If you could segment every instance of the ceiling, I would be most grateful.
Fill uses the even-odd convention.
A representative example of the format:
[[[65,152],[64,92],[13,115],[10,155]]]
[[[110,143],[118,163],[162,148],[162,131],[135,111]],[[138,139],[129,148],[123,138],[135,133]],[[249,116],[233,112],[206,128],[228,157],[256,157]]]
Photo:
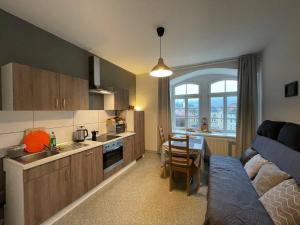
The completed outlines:
[[[300,0],[172,0],[64,0],[0,0],[0,7],[5,10],[47,31],[114,63],[136,74],[148,73],[157,62],[159,50],[159,40],[156,34],[156,26],[161,25],[167,27],[163,38],[162,53],[166,64],[172,67],[194,64],[239,56],[239,55],[262,50],[274,36],[278,34],[287,21],[289,15],[293,14],[295,8],[299,7]]]

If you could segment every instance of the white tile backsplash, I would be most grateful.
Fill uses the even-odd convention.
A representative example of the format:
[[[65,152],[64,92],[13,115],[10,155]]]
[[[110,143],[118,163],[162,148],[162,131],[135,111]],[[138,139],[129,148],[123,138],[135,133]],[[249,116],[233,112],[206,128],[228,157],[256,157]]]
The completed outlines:
[[[49,133],[53,131],[55,132],[58,144],[60,143],[67,142],[72,140],[73,131],[76,130],[79,125],[84,125],[88,129],[89,133],[93,130],[98,130],[100,134],[107,133],[106,124],[106,120],[111,117],[115,116],[114,111],[94,110],[81,110],[79,111],[10,111],[0,111],[0,149],[14,145],[20,144],[23,140],[24,134],[24,130],[35,127],[44,127]],[[1,156],[1,150],[0,153]]]
[[[115,116],[115,112],[113,111],[111,111],[99,110],[99,123],[100,123],[106,122],[107,119]]]
[[[72,111],[35,111],[34,114],[34,127],[54,128],[70,126],[73,126],[73,118],[74,112]]]
[[[64,142],[68,142],[72,141],[73,130],[73,126],[71,126],[69,127],[52,128],[46,129],[46,131],[50,133],[53,132],[54,132],[56,137],[56,143],[59,144]]]
[[[81,125],[91,123],[98,123],[98,117],[99,111],[97,110],[79,110],[74,112],[74,125]]]
[[[104,123],[100,123],[98,124],[99,130],[99,132],[100,134],[107,133],[107,131],[106,122]]]
[[[16,132],[20,132],[23,131],[28,128],[32,128],[33,126],[33,112],[31,111],[0,111],[0,134]]]
[[[0,136],[0,149],[3,148],[15,145],[18,145],[22,143],[24,135],[24,132],[16,132],[18,133],[2,134]]]

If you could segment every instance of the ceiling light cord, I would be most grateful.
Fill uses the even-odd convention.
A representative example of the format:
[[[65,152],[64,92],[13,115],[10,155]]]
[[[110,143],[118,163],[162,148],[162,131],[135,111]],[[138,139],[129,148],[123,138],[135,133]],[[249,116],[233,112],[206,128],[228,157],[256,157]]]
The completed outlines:
[[[161,36],[160,38],[160,59],[161,57]]]

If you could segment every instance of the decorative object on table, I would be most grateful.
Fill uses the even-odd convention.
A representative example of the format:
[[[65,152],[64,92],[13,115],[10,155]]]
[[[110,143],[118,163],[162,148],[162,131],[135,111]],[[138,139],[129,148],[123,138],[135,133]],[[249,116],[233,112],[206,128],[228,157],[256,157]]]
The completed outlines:
[[[202,118],[201,131],[204,132],[208,132],[208,121],[206,117],[204,117]]]
[[[129,105],[129,109],[128,107],[129,110],[134,110],[134,106],[133,105]]]
[[[44,145],[49,146],[50,142],[50,135],[46,131],[40,130],[36,130],[38,131],[33,131],[26,135],[25,136],[23,142],[26,146],[25,150],[32,153],[42,151],[45,147],[46,146]]]
[[[166,65],[165,65],[162,57],[161,56],[161,38],[164,34],[165,28],[163,27],[158,27],[157,29],[157,33],[159,37],[160,41],[160,56],[158,60],[158,64],[154,66],[151,72],[150,73],[151,76],[156,77],[167,77],[172,75],[173,73],[170,68]]]
[[[298,81],[293,81],[295,82],[292,82],[288,84],[285,85],[285,97],[289,97],[298,96]]]
[[[87,136],[88,138],[88,130],[83,126],[79,126],[79,128],[74,132],[73,133],[73,141],[78,142],[82,142],[84,141]]]

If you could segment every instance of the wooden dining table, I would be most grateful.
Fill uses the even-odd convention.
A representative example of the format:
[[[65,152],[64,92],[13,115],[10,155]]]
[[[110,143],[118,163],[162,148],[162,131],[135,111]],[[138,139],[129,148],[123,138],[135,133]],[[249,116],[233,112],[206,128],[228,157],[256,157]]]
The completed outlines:
[[[197,174],[199,174],[199,178],[198,182],[200,182],[200,174],[201,172],[204,168],[204,164],[205,144],[204,140],[205,141],[203,136],[190,136],[189,143],[190,155],[193,160],[194,165],[197,170]],[[168,161],[169,144],[168,140],[162,144],[161,153],[161,165],[164,169],[163,173],[163,177],[167,177],[166,164],[167,159]],[[172,144],[176,146],[182,146],[182,142],[173,142]],[[180,137],[182,135],[175,135],[176,137]]]

